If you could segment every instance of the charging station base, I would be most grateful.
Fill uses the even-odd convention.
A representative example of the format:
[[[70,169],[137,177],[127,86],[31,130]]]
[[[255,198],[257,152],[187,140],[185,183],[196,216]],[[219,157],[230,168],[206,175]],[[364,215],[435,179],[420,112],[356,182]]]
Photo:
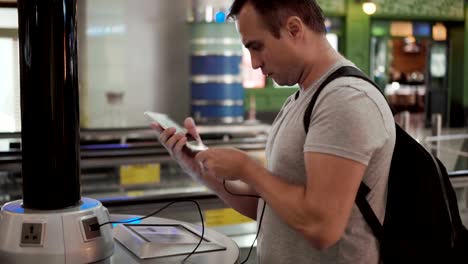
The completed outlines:
[[[0,212],[0,263],[29,263],[72,264],[96,262],[111,257],[114,251],[114,242],[110,225],[106,225],[99,228],[90,228],[93,224],[109,222],[109,214],[106,208],[97,200],[86,198],[82,198],[79,206],[58,210],[29,210],[23,208],[21,200],[11,202],[4,205]]]
[[[123,224],[117,225],[114,232],[115,238],[117,240],[140,259],[144,259],[162,257],[167,257],[179,255],[185,255],[190,253],[196,248],[198,253],[206,252],[223,251],[227,249],[221,242],[218,242],[210,236],[205,234],[199,246],[197,247],[201,238],[200,232],[189,225],[181,223],[179,224]]]

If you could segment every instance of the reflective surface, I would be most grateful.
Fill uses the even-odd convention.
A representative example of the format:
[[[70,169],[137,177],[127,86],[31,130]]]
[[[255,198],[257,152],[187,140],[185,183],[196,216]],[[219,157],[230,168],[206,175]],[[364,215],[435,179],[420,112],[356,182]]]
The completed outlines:
[[[25,208],[46,210],[66,208],[78,204],[80,197],[79,170],[79,126],[78,93],[77,51],[76,28],[76,0],[55,1],[51,0],[32,1],[20,0],[18,4],[19,23],[20,58],[21,107],[22,115],[23,200]]]
[[[238,263],[239,257],[239,248],[231,239],[219,233],[208,228],[205,228],[205,234],[226,247],[226,250],[203,253],[197,253],[192,255],[185,263],[192,263],[215,264],[224,263],[228,264],[233,263]],[[186,255],[156,258],[152,258],[143,260],[138,258],[120,243],[116,243],[114,255],[110,258],[110,263],[163,263],[181,263],[186,256]],[[142,221],[142,224],[180,224],[191,227],[201,233],[201,227],[182,222],[169,219],[155,217],[151,217]],[[112,221],[119,221],[128,219],[135,216],[116,214],[111,216]]]

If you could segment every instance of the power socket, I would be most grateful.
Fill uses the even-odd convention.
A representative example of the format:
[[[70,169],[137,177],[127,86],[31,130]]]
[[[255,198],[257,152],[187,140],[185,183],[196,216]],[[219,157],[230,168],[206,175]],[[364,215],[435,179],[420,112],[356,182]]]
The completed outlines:
[[[21,240],[21,246],[42,246],[42,239],[44,228],[44,224],[42,223],[23,223],[22,225]]]
[[[82,226],[83,228],[85,241],[88,241],[94,238],[102,236],[101,235],[101,234],[98,220],[96,216],[94,216],[84,219],[82,219]]]

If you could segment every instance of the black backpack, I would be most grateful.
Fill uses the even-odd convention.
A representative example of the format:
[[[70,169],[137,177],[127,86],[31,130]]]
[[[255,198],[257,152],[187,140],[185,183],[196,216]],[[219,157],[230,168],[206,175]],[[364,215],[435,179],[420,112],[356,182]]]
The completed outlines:
[[[366,196],[370,190],[362,181],[355,201],[363,216],[378,240],[380,245],[380,257],[384,264],[417,263],[468,263],[468,231],[462,224],[457,203],[457,199],[446,170],[442,163],[395,123],[396,131],[396,140],[390,168],[385,218],[382,226],[367,201]],[[320,93],[331,81],[341,77],[353,77],[362,79],[372,84],[378,89],[377,85],[358,69],[350,66],[345,66],[338,69],[327,78],[316,91],[309,104],[304,116],[304,127],[307,134],[313,107]]]

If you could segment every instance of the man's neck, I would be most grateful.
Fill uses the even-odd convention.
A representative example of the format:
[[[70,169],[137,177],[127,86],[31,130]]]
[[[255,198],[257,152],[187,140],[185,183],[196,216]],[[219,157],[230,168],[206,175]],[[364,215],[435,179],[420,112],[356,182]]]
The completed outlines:
[[[299,85],[303,91],[305,90],[329,71],[331,67],[344,58],[330,46],[323,50],[320,56],[310,62],[308,62],[304,68],[303,77],[301,81],[300,79]]]

